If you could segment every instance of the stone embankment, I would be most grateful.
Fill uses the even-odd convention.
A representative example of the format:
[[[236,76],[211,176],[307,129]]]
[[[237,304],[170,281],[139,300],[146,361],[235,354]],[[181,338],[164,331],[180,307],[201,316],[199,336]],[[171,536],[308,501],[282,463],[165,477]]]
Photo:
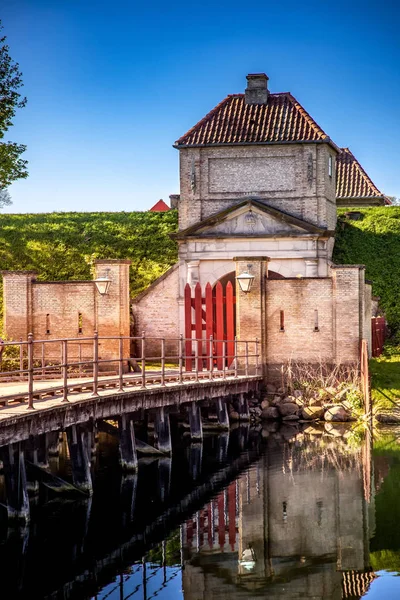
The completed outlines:
[[[333,387],[320,389],[315,392],[306,394],[301,390],[295,390],[291,393],[272,384],[268,384],[260,399],[252,398],[249,402],[250,421],[254,423],[271,420],[280,420],[284,422],[298,422],[319,421],[344,423],[357,420],[350,402],[345,398],[350,388],[338,389]],[[230,403],[229,411],[230,421],[236,421],[240,419],[234,403]]]

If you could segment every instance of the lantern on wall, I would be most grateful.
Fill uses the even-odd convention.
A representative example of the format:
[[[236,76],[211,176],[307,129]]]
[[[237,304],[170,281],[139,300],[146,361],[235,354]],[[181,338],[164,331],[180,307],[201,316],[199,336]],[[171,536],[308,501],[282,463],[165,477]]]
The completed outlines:
[[[105,276],[96,278],[94,282],[96,285],[98,291],[101,295],[105,295],[108,294],[111,283],[111,280],[109,276],[109,271],[107,268],[106,274]]]
[[[237,276],[236,279],[238,282],[241,290],[245,293],[246,293],[250,292],[252,285],[253,285],[254,277],[255,276],[250,273],[246,272],[243,272],[243,273]]]

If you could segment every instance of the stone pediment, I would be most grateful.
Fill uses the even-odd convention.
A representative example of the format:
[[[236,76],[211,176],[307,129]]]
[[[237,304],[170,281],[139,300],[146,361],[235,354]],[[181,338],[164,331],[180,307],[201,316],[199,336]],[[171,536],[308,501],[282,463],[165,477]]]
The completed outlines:
[[[197,237],[250,237],[254,236],[267,237],[287,236],[288,237],[315,234],[319,235],[329,233],[324,229],[316,226],[256,200],[246,200],[214,215],[176,234],[176,238]]]

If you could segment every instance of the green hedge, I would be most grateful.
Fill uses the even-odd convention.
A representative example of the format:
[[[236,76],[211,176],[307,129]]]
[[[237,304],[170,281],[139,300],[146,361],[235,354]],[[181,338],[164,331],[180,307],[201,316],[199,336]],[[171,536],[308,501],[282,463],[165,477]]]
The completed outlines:
[[[0,270],[36,270],[40,280],[92,279],[91,270],[94,258],[129,258],[132,262],[130,273],[131,296],[135,296],[177,261],[177,244],[169,238],[169,234],[177,229],[177,210],[172,210],[167,212],[61,213],[35,214],[0,214]],[[2,287],[0,287],[0,319],[2,315]]]
[[[177,245],[168,235],[177,230],[177,211],[173,210],[163,213],[141,212],[18,214],[0,214],[0,270],[18,270],[35,269],[41,280],[91,279],[91,266],[94,258],[131,258],[131,294],[135,297],[177,260]],[[400,332],[400,207],[378,207],[359,210],[364,218],[358,221],[346,219],[345,214],[349,209],[340,209],[334,253],[334,261],[339,264],[366,264],[366,278],[373,280],[373,293],[381,297],[381,303],[393,331]],[[0,312],[2,309],[2,292],[0,288]]]
[[[337,234],[333,257],[335,264],[366,264],[366,278],[373,282],[372,290],[373,294],[381,298],[381,305],[386,315],[390,327],[395,337],[399,337],[400,333],[400,207],[374,207],[362,209],[339,209],[338,214]],[[362,220],[351,220],[346,217],[345,213],[351,210],[356,210],[362,214]]]

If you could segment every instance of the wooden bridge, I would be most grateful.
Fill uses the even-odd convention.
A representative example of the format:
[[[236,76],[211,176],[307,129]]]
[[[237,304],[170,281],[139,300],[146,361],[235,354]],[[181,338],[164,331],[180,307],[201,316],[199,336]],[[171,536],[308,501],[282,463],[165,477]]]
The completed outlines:
[[[41,433],[84,422],[89,418],[104,419],[117,415],[136,413],[145,410],[155,410],[163,423],[170,408],[187,404],[193,438],[202,436],[202,428],[199,401],[212,398],[217,404],[218,423],[223,430],[230,428],[227,408],[223,398],[235,396],[238,402],[238,411],[242,420],[248,420],[247,395],[256,392],[262,379],[261,372],[258,340],[213,340],[179,338],[175,339],[136,337],[99,337],[96,332],[93,337],[52,340],[35,340],[30,333],[27,341],[3,343],[0,379],[0,445],[22,440],[32,434]],[[99,345],[111,341],[119,345],[119,358],[105,359],[99,358]],[[156,341],[160,348],[159,356],[147,356],[146,345],[150,342],[153,349]],[[78,359],[69,360],[70,348],[79,345]],[[84,344],[92,348],[91,356],[83,356],[80,347]],[[134,343],[139,350],[139,355],[133,359],[129,350]],[[52,346],[52,361],[46,360],[48,345]],[[166,352],[166,348],[176,348],[176,352]],[[53,348],[59,348],[58,359]]]

